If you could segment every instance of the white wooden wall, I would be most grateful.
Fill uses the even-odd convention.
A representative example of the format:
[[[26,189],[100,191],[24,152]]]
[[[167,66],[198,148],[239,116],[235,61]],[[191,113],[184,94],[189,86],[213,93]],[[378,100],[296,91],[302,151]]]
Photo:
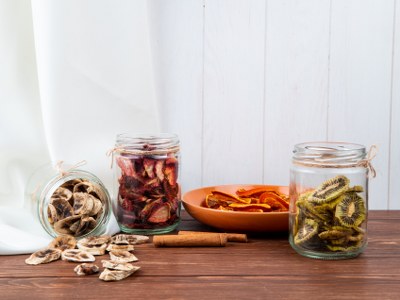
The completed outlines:
[[[152,56],[163,131],[177,132],[182,142],[182,168],[181,179],[184,191],[202,186],[219,184],[244,183],[288,184],[291,153],[294,144],[305,141],[326,140],[345,141],[379,146],[379,153],[374,162],[378,175],[370,183],[370,209],[400,209],[400,0],[157,0],[148,3]]]

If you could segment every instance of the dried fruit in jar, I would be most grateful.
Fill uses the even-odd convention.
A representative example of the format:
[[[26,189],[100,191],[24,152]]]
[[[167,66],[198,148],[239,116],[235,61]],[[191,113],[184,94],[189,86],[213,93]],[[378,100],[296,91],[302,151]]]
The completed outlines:
[[[50,224],[56,233],[70,235],[77,237],[87,234],[95,228],[104,211],[106,196],[97,186],[85,179],[74,179],[66,182],[56,189],[52,196],[47,208],[48,219]]]
[[[121,172],[119,179],[117,214],[117,219],[122,226],[131,229],[153,229],[162,228],[171,225],[176,224],[179,218],[180,188],[177,181],[179,165],[178,160],[173,153],[165,155],[127,155],[121,154],[116,160]]]
[[[352,252],[359,251],[364,244],[366,238],[364,229],[363,228],[367,213],[365,205],[365,201],[361,194],[365,190],[360,186],[356,186],[350,187],[350,181],[346,176],[340,175],[327,180],[314,190],[309,190],[304,192],[297,197],[296,206],[296,213],[292,230],[292,234],[296,245],[307,250],[315,250],[328,252]],[[312,239],[303,239],[304,234],[309,231],[313,232]],[[313,230],[310,227],[312,222]]]

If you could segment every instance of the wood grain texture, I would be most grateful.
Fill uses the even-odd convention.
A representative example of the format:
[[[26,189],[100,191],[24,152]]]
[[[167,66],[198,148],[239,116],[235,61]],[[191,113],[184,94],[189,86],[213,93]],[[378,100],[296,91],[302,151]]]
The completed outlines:
[[[260,183],[262,179],[262,161],[263,157],[262,148],[263,125],[264,73],[265,1],[260,0],[242,1],[238,0],[230,1],[213,0],[205,2],[204,55],[204,88],[203,111],[203,185],[210,185],[230,183]]]
[[[377,177],[371,181],[370,188],[369,204],[371,209],[388,208],[388,191],[390,123],[391,80],[392,60],[393,18],[393,1],[386,1],[341,0],[332,2],[330,64],[329,114],[328,127],[328,139],[355,142],[369,146],[376,143],[379,148],[379,153],[373,162],[377,172]]]
[[[391,98],[391,126],[389,168],[390,168],[389,180],[389,209],[400,209],[400,186],[399,182],[400,176],[400,0],[395,0],[394,23],[393,58],[391,90],[392,93]]]
[[[203,0],[188,1],[175,0],[171,1],[149,1],[149,17],[150,21],[153,65],[157,89],[157,96],[159,110],[158,114],[161,121],[161,128],[163,132],[172,132],[178,134],[181,141],[182,165],[180,178],[183,191],[192,189],[201,186],[201,168],[202,162],[201,158],[202,128],[202,99],[203,77]]]
[[[286,0],[284,1],[268,1],[266,19],[267,23],[265,98],[264,151],[264,183],[283,185],[289,185],[289,169],[292,149],[295,144],[302,142],[326,139],[326,132],[329,42],[329,0],[301,1]]]
[[[20,299],[28,296],[32,299],[78,299],[120,299],[133,297],[147,299],[264,299],[268,297],[283,299],[398,299],[398,287],[400,283],[400,211],[372,211],[369,215],[369,244],[365,252],[355,259],[338,261],[329,261],[309,259],[296,254],[290,247],[286,234],[266,235],[249,235],[249,243],[232,243],[222,248],[155,248],[152,244],[136,245],[135,254],[140,260],[136,264],[142,267],[136,274],[121,282],[101,282],[96,275],[83,277],[78,277],[73,271],[75,263],[60,261],[37,266],[28,266],[23,262],[28,255],[8,256],[0,256],[0,293],[2,299]],[[184,213],[179,230],[210,230]],[[108,256],[96,257],[97,263]]]

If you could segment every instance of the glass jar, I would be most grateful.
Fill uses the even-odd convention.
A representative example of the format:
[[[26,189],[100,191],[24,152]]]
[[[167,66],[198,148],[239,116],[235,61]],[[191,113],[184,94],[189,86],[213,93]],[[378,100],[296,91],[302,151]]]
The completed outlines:
[[[294,147],[290,177],[289,240],[292,247],[300,254],[307,257],[321,259],[342,259],[355,257],[362,253],[367,244],[368,189],[369,162],[366,158],[366,149],[362,145],[339,142],[313,142],[299,144]]]
[[[109,194],[107,190],[100,180],[94,174],[77,168],[78,165],[70,167],[59,163],[56,165],[48,164],[39,169],[33,174],[28,182],[25,192],[25,197],[29,208],[38,219],[45,230],[50,236],[55,237],[59,235],[69,234],[79,239],[89,236],[104,234],[111,215],[111,203]]]
[[[178,176],[179,172],[180,150],[178,137],[173,134],[139,135],[119,134],[117,138],[115,147],[113,151],[116,166],[113,205],[114,212],[121,230],[126,233],[149,234],[159,234],[172,231],[178,226],[180,219],[180,188]]]

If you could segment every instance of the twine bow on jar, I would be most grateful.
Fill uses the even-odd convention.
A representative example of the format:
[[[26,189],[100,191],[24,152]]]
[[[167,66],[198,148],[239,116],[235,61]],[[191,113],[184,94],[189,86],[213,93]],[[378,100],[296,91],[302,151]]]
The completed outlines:
[[[85,160],[83,160],[70,167],[66,169],[63,169],[62,164],[63,166],[64,161],[61,160],[57,162],[54,167],[56,167],[55,168],[59,174],[60,178],[65,176],[67,174],[72,170],[76,169],[86,164],[88,162]]]
[[[368,169],[368,177],[369,175],[373,178],[377,177],[376,176],[376,171],[371,162],[374,159],[378,152],[378,148],[375,144],[371,146],[367,154],[365,159],[360,160],[357,164],[357,166],[364,167]]]

